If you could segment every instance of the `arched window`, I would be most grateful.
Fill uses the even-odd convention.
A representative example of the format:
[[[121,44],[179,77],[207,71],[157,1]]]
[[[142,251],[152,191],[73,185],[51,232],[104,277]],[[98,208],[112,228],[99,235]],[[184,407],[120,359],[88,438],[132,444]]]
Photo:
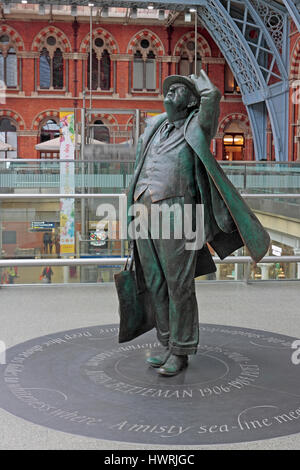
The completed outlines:
[[[244,129],[239,122],[232,121],[226,128],[223,138],[223,159],[230,161],[236,161],[243,160],[244,158],[245,140],[245,136]]]
[[[134,91],[155,91],[157,87],[156,86],[156,56],[150,43],[149,40],[144,38],[140,40],[138,44],[140,48],[135,51],[133,58],[132,83],[132,87]]]
[[[62,89],[63,87],[63,55],[60,49],[56,49],[54,53],[53,62],[53,88],[58,89]]]
[[[179,69],[178,71],[180,75],[189,76],[187,75],[195,74],[195,40],[189,39],[183,46],[180,54]],[[201,60],[201,56],[199,52],[197,54],[196,75],[199,75],[202,65]]]
[[[10,39],[8,35],[2,34],[0,37],[0,80],[5,83],[7,88],[16,88],[18,83],[17,76],[17,57],[16,52]]]
[[[101,37],[97,37],[93,40],[92,61],[92,90],[110,90],[111,86],[111,63],[110,54],[107,48],[105,48],[105,42]],[[88,89],[90,86],[90,53],[88,54],[87,69],[87,83]]]
[[[51,85],[51,61],[50,57],[49,52],[46,48],[43,48],[40,54],[40,88],[42,88],[49,89]]]
[[[61,49],[57,45],[57,39],[53,36],[49,36],[45,42],[45,46],[41,49],[40,54],[39,70],[40,74],[40,89],[48,89],[52,88],[57,89],[62,89],[64,85],[64,64],[63,55]]]
[[[98,87],[98,77],[99,75],[98,70],[98,66],[99,64],[96,53],[93,49],[92,54],[92,76],[90,76],[90,52],[88,55],[87,70],[87,74],[88,88],[90,88],[90,81],[91,79],[92,90],[96,90]]]
[[[40,142],[44,142],[50,140],[51,140],[60,136],[60,131],[59,124],[53,119],[49,119],[42,125],[41,129],[40,138]]]
[[[93,138],[99,141],[107,143],[110,143],[110,132],[108,128],[109,127],[106,127],[102,120],[97,120],[94,122],[93,131]]]
[[[16,150],[12,151],[9,151],[8,158],[17,158],[17,131],[16,127],[12,121],[10,119],[6,118],[0,118],[0,141],[3,143],[8,144],[14,149]],[[0,151],[0,159],[2,159],[6,158],[7,152],[5,151]]]
[[[111,65],[110,56],[107,50],[103,50],[102,56],[100,60],[100,88],[103,90],[109,90],[110,88],[110,77]]]

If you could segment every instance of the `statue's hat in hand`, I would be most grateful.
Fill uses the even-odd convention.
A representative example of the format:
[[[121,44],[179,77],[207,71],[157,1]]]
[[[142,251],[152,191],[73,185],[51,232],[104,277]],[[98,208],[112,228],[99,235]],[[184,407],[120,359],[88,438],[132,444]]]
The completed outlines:
[[[187,76],[175,75],[171,75],[166,78],[163,83],[163,94],[165,97],[168,91],[168,90],[171,85],[180,83],[188,87],[192,92],[197,99],[199,105],[200,101],[200,91],[198,86],[198,82],[202,79],[201,78],[194,75]]]

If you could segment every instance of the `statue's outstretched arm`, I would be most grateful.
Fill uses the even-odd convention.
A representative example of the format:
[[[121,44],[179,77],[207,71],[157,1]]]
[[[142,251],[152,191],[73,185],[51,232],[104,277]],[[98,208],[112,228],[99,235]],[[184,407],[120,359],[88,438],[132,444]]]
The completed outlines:
[[[220,114],[219,105],[221,97],[221,93],[210,80],[204,70],[201,70],[199,77],[192,75],[191,77],[194,81],[200,93],[201,99],[198,116],[198,121],[207,138],[208,142],[213,138],[216,132],[218,126],[219,112]]]

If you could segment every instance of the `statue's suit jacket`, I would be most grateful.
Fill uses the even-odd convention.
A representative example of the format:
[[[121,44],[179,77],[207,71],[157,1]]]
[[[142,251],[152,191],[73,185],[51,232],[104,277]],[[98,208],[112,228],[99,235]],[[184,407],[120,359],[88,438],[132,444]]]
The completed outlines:
[[[220,99],[220,93],[209,81],[207,76],[203,73],[205,83],[199,111],[191,114],[187,119],[184,125],[184,135],[189,147],[193,150],[195,161],[195,185],[197,189],[198,202],[204,204],[204,218],[205,232],[209,235],[208,242],[222,260],[237,249],[245,245],[254,261],[258,262],[266,253],[269,247],[270,239],[268,234],[252,211],[229,180],[211,153],[209,147],[210,142],[215,133],[219,114],[218,103]],[[135,169],[132,181],[128,191],[128,209],[134,202],[134,191],[145,157],[147,147],[152,137],[167,117],[166,112],[150,119],[144,133],[138,141]],[[195,277],[214,272],[216,268],[206,244],[198,251]],[[134,252],[137,274],[138,278],[143,275],[136,247]],[[128,225],[134,217],[128,216]]]

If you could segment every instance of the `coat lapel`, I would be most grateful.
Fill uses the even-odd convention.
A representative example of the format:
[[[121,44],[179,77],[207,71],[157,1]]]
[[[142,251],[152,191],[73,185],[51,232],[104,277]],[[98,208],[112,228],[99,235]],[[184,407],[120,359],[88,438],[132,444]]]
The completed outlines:
[[[249,250],[252,259],[258,262],[265,255],[269,248],[270,238],[268,234],[252,211],[247,205],[236,189],[227,177],[211,153],[209,149],[205,135],[199,125],[197,119],[187,122],[185,135],[187,142],[191,146],[202,162],[211,180],[219,194],[225,203],[236,225],[242,239]]]
[[[144,162],[147,147],[152,137],[155,133],[159,127],[167,117],[166,113],[163,113],[158,116],[152,118],[139,140],[137,151],[136,162],[135,172],[134,173],[133,178],[131,186],[133,192],[137,181],[142,167]]]

